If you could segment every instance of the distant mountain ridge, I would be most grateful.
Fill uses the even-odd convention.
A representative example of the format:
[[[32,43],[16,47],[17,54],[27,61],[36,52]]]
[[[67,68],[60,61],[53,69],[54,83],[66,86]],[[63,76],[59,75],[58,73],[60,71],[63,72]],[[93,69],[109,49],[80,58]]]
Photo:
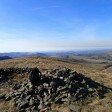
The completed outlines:
[[[38,56],[43,56],[41,57],[47,56],[47,55],[43,53],[39,53],[35,52],[36,53],[26,52],[11,52],[9,53],[0,53],[0,57],[8,56],[12,58],[16,58],[25,57]]]
[[[103,58],[107,57],[105,58],[112,59],[112,50],[80,50],[78,51],[53,51],[39,52],[14,52],[4,53],[0,53],[0,57],[7,56],[11,57],[12,58],[30,57],[35,56],[46,57],[50,57],[65,58],[73,58],[77,56],[80,57],[99,58],[99,57]]]

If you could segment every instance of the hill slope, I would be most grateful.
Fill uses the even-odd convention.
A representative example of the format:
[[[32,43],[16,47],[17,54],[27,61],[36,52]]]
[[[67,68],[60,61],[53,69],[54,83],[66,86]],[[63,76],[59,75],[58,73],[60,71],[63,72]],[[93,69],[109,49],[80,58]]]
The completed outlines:
[[[6,60],[0,61],[0,66],[1,70],[5,71],[5,68],[16,68],[16,69],[18,73],[18,68],[27,68],[25,67],[31,68],[38,67],[43,74],[47,69],[47,71],[52,70],[53,70],[60,67],[61,68],[65,67],[73,70],[79,72],[77,73],[81,73],[85,76],[83,77],[89,77],[90,79],[94,80],[96,84],[95,85],[98,83],[107,87],[112,87],[112,73],[108,72],[105,68],[104,70],[105,64],[99,63],[101,64],[91,63],[92,64],[84,62],[82,64],[82,61],[75,61],[56,58],[38,57],[30,57],[28,58],[21,58]],[[101,111],[102,112],[106,109],[107,109],[111,112],[110,105],[112,105],[112,102],[108,99],[111,99],[112,98],[112,94],[110,93],[108,96],[103,99],[94,99],[94,101],[82,108],[85,108],[80,112],[87,112],[91,111],[92,112],[92,110],[96,111],[95,106],[99,109],[99,106]],[[11,82],[1,83],[1,88],[0,93],[4,93],[5,92],[6,94],[10,92],[12,90],[10,89],[11,83],[17,83],[19,84],[21,82],[27,83],[26,81],[28,77],[28,75],[27,73],[23,73],[19,72],[18,76],[15,72],[11,77],[9,77]],[[0,109],[3,110],[4,108],[8,109],[12,112],[14,112],[18,110],[14,110],[13,104],[12,102],[8,103],[9,102],[0,101]],[[54,105],[54,107],[53,108],[59,112],[69,112],[67,106],[68,105]],[[72,105],[71,104],[71,108],[74,109]],[[4,75],[7,77],[7,74]],[[88,78],[87,78],[87,82],[88,82]],[[108,102],[108,104],[106,103],[104,102]],[[90,108],[90,110],[87,109]],[[52,75],[54,76],[53,73]],[[99,87],[99,89],[98,92],[100,89]],[[91,80],[90,82],[92,82]],[[23,83],[22,85],[24,85]],[[3,97],[2,95],[1,97]],[[108,109],[107,107],[108,105]],[[99,66],[100,65],[102,66]],[[9,69],[8,70],[9,72]],[[5,84],[7,85],[4,85]]]

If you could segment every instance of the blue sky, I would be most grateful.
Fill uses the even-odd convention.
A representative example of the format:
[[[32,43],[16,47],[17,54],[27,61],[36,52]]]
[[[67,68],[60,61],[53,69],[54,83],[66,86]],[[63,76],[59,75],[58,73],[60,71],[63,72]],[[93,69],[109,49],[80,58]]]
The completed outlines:
[[[108,48],[112,48],[112,0],[0,0],[0,52],[5,52],[28,51],[26,52],[35,51],[57,50],[68,50],[79,49]]]

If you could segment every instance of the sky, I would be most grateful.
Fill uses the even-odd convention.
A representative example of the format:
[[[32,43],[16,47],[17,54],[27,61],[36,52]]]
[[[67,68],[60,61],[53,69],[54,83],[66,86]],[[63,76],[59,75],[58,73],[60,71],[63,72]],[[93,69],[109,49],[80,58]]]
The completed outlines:
[[[112,48],[112,0],[0,0],[0,52],[27,52],[42,51],[63,50],[93,49]]]

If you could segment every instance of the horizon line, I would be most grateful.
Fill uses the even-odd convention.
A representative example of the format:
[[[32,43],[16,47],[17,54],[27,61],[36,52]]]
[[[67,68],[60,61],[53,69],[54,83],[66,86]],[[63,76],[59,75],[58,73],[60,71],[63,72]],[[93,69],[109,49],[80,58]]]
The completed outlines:
[[[89,48],[87,49],[73,49],[67,50],[69,49],[65,50],[45,50],[37,51],[39,50],[35,51],[5,51],[7,52],[3,51],[5,52],[0,52],[1,53],[37,53],[50,52],[69,52],[78,51],[82,51],[93,50],[91,51],[98,50],[112,50],[112,48]]]

